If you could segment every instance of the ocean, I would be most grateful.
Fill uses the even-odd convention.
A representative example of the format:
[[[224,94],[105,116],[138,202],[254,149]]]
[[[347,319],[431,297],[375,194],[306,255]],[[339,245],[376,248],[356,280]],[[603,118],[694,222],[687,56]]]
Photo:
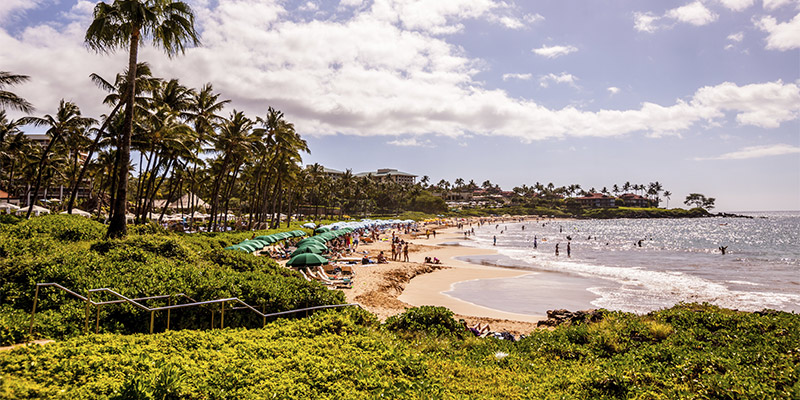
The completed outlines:
[[[737,213],[755,218],[644,219],[584,220],[530,220],[526,222],[473,225],[475,233],[460,241],[460,245],[498,250],[499,255],[461,258],[467,261],[521,269],[530,273],[520,277],[459,282],[445,294],[480,305],[504,311],[543,316],[548,309],[565,308],[572,310],[595,308],[641,313],[670,307],[680,302],[706,302],[723,307],[748,311],[771,309],[800,312],[800,212],[791,212]],[[718,249],[726,245],[726,255]],[[557,243],[560,255],[554,255]],[[572,253],[567,256],[567,243]]]

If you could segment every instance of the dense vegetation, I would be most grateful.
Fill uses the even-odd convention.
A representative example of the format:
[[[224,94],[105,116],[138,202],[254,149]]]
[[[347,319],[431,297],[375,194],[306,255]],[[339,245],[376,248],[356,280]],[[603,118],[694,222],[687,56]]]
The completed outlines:
[[[143,225],[134,230],[124,239],[103,239],[105,228],[102,224],[77,216],[55,215],[35,218],[16,224],[0,224],[0,345],[18,342],[25,338],[36,283],[56,282],[85,296],[88,289],[108,287],[128,297],[184,294],[197,300],[237,297],[260,309],[274,312],[319,305],[343,303],[344,298],[341,293],[304,280],[295,272],[281,267],[269,259],[222,249],[250,237],[252,233],[181,235],[163,231],[156,225]],[[62,338],[81,333],[85,309],[83,303],[53,288],[41,290],[34,334],[45,337]],[[149,315],[129,306],[109,305],[100,309],[100,331],[123,333],[145,332],[149,327]],[[208,328],[210,323],[210,309],[185,309],[171,314],[172,328]],[[260,326],[260,319],[253,321],[252,315],[239,312],[226,315],[226,323],[236,326]],[[155,325],[157,331],[164,330],[166,321],[163,315],[157,315]],[[150,305],[165,305],[166,301],[150,301]],[[174,296],[173,301],[186,301]]]
[[[380,326],[373,315],[357,309],[335,312],[320,312],[306,319],[274,321],[262,329],[231,329],[208,331],[173,331],[151,335],[92,335],[0,353],[0,398],[111,399],[225,399],[296,398],[340,399],[387,398],[596,398],[667,399],[674,398],[787,399],[800,397],[800,317],[786,313],[742,313],[704,305],[683,305],[642,316],[607,311],[602,322],[559,327],[553,330],[538,330],[518,343],[448,334],[447,310],[425,310],[430,328],[411,332],[398,331],[396,325]],[[419,310],[409,310],[414,321],[421,322]]]
[[[580,214],[580,218],[606,219],[621,218],[689,218],[706,217],[713,216],[709,212],[702,208],[694,208],[689,210],[681,209],[643,208],[620,207],[616,208],[601,208],[585,210]]]

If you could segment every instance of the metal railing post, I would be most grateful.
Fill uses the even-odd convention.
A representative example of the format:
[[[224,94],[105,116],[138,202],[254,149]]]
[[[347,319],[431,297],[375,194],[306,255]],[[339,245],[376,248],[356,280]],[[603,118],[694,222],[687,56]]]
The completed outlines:
[[[171,328],[170,327],[171,309],[168,309],[167,312],[167,322],[166,329],[167,331]],[[171,296],[168,300],[168,306],[171,306]]]
[[[89,309],[91,301],[91,291],[88,291],[87,293],[85,311],[85,334],[89,335],[88,334],[89,316]]]
[[[34,323],[34,319],[38,300],[39,290],[39,285],[37,284],[36,286],[35,295],[33,303],[33,308],[32,308],[30,324],[29,331],[29,337],[32,338],[32,334]]]
[[[154,333],[153,332],[154,320],[154,311],[150,311],[150,334]]]
[[[210,329],[214,330],[214,311],[212,308],[211,313],[211,327]]]
[[[221,310],[220,325],[220,329],[224,329],[224,302],[221,302]]]
[[[99,313],[100,305],[96,305],[96,327],[95,332],[96,334],[99,333]]]

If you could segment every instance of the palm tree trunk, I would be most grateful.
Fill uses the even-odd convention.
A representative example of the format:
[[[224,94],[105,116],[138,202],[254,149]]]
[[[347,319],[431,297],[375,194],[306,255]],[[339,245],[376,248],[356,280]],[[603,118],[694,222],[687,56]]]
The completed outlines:
[[[227,231],[228,223],[228,217],[227,219],[229,208],[229,203],[235,182],[237,176],[239,171],[240,165],[237,165],[234,171],[226,190],[225,198],[224,217],[224,222],[223,220],[225,231]]]
[[[90,163],[90,161],[99,144],[99,142],[103,135],[104,130],[107,128],[110,122],[118,111],[122,104],[126,103],[128,99],[121,99],[117,104],[98,131],[97,135],[94,140],[85,159],[77,179],[70,190],[70,197],[67,206],[67,212],[71,215],[77,193],[77,189],[84,177]]]
[[[107,232],[107,236],[111,238],[124,237],[127,233],[126,218],[127,202],[128,167],[130,162],[130,149],[134,114],[135,84],[137,65],[139,38],[140,33],[138,28],[134,28],[130,40],[128,79],[129,90],[125,113],[124,123],[119,152],[120,152],[120,160],[119,167],[117,171],[118,181],[118,185],[115,201],[114,213],[111,217]]]
[[[26,214],[26,219],[29,219],[32,213],[33,207],[37,201],[45,163],[48,155],[55,143],[58,139],[60,135],[59,133],[55,133],[53,137],[48,144],[41,156],[39,163],[37,173],[37,177],[34,186],[34,191],[32,200],[28,206],[28,210]]]
[[[10,168],[9,179],[9,184],[6,198],[6,202],[10,202],[10,198],[12,193],[14,181],[14,175],[16,163],[16,160],[12,160],[11,169]]]

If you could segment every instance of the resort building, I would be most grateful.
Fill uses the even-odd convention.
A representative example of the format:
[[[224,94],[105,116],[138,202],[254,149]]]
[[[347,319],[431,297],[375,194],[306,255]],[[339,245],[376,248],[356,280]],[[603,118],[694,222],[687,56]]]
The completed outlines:
[[[345,172],[330,168],[328,168],[323,166],[323,173],[329,177],[336,179],[341,178],[345,173]]]
[[[46,184],[49,182],[44,182],[37,196],[40,201],[46,200],[64,202],[68,200],[70,192],[69,182],[63,180],[56,183]],[[16,190],[8,189],[12,193],[11,197],[18,203],[22,202],[27,205],[32,200],[33,194],[33,182],[17,182]],[[92,183],[90,179],[85,177],[77,189],[76,198],[80,200],[90,198]],[[44,148],[50,143],[50,137],[46,134],[42,133],[40,134],[25,134],[26,138]],[[80,151],[78,155],[79,166],[82,166],[88,154]]]
[[[586,196],[574,198],[581,206],[589,208],[606,208],[615,207],[615,199],[614,197],[599,193],[590,193]]]
[[[653,200],[631,193],[626,193],[618,197],[623,201],[624,206],[629,207],[641,207],[643,208],[652,207],[654,202]]]
[[[417,176],[412,174],[392,169],[384,168],[386,169],[379,169],[374,172],[363,172],[354,175],[357,177],[362,177],[367,176],[379,181],[390,181],[401,184],[408,184],[413,185]]]

